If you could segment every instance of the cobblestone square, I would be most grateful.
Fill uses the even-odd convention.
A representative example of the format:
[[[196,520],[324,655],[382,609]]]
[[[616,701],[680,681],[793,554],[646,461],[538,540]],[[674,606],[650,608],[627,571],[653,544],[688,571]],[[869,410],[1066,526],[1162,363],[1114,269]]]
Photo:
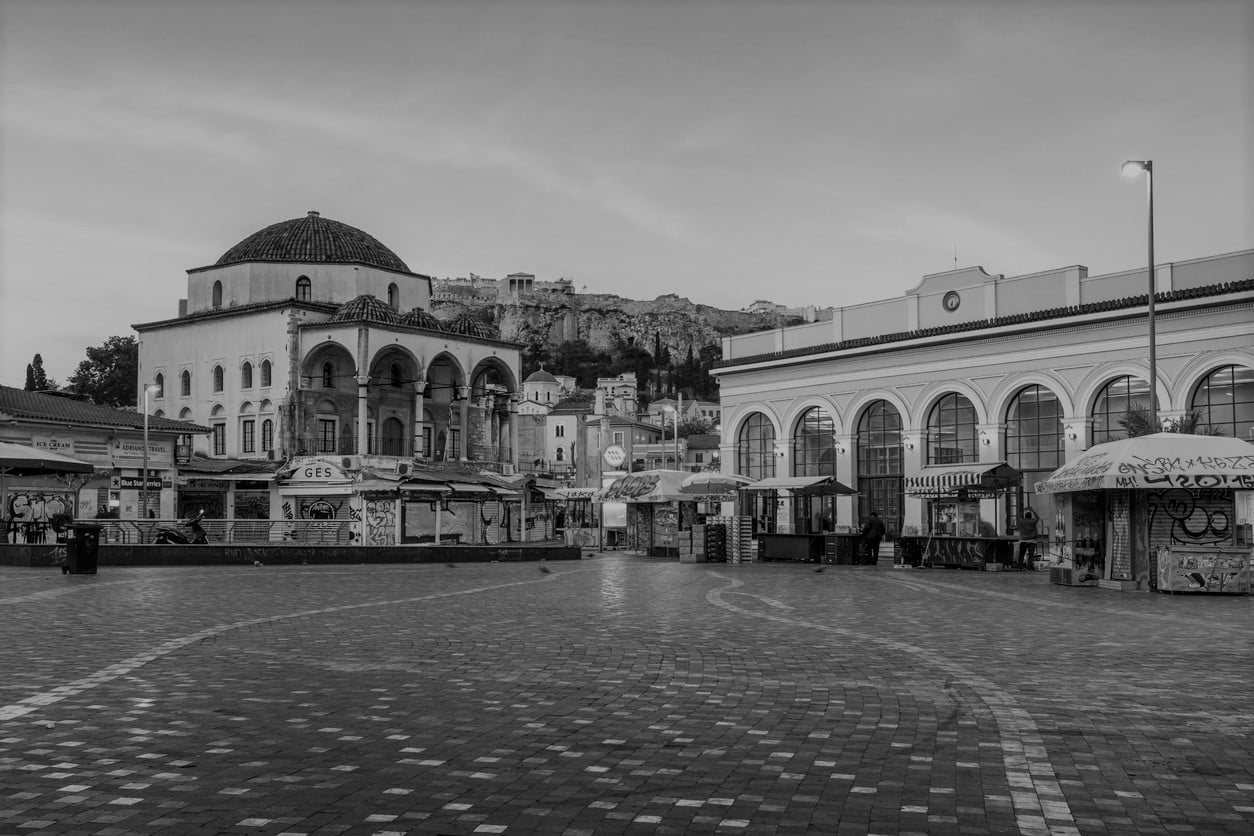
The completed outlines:
[[[1036,834],[1254,833],[1251,598],[1174,596],[1052,586],[1045,575],[785,564],[688,564],[608,553],[576,563],[103,569],[94,577],[1,566],[0,833],[27,834],[603,834],[607,833]]]

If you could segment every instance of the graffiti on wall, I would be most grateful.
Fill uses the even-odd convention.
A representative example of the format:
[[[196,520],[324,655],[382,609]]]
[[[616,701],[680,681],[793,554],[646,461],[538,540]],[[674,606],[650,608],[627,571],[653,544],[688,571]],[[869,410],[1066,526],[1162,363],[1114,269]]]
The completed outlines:
[[[1233,500],[1229,491],[1174,488],[1148,492],[1146,496],[1152,542],[1156,545],[1216,545],[1230,542],[1232,535]]]
[[[333,502],[323,497],[302,497],[299,501],[298,511],[300,519],[323,520],[336,519],[340,508],[344,505],[344,500]]]
[[[69,494],[61,494],[36,490],[24,491],[20,489],[15,493],[9,493],[6,511],[6,517],[17,522],[46,522],[56,514],[73,514],[75,509],[72,498]]]
[[[386,546],[395,545],[396,520],[395,501],[388,499],[370,499],[365,502],[365,540],[368,545],[377,546]]]

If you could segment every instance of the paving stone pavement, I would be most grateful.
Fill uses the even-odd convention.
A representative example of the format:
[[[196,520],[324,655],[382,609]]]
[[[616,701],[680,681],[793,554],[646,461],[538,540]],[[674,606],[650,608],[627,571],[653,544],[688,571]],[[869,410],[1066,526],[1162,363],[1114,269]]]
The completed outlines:
[[[0,567],[0,834],[553,834],[1027,834],[1254,833],[1253,599],[1154,595],[1051,586],[1045,575],[778,564],[729,566],[606,554],[575,563],[213,568],[103,568],[98,576],[63,576],[50,570]]]

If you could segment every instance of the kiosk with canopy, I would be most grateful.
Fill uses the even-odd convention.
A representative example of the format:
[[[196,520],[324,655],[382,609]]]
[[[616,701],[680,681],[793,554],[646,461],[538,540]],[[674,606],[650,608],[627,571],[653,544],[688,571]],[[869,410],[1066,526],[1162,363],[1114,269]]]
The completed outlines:
[[[621,502],[626,504],[626,547],[631,550],[645,552],[651,556],[679,556],[680,532],[691,530],[696,512],[695,498],[681,491],[682,481],[692,474],[683,471],[649,470],[622,476],[596,496],[602,503]]]
[[[830,476],[769,477],[744,487],[744,491],[760,494],[754,506],[764,510],[763,517],[755,524],[760,560],[790,560],[807,562],[856,563],[857,531],[848,526],[845,531],[838,531],[835,512],[835,496],[852,495],[857,492]]]
[[[981,569],[1006,566],[1012,564],[1017,541],[1016,535],[999,534],[993,521],[1006,517],[1006,503],[1021,484],[1021,473],[1004,462],[975,463],[924,467],[920,473],[906,478],[905,494],[925,500],[925,531],[920,535],[902,535],[897,542],[895,563],[917,566],[923,564]]]

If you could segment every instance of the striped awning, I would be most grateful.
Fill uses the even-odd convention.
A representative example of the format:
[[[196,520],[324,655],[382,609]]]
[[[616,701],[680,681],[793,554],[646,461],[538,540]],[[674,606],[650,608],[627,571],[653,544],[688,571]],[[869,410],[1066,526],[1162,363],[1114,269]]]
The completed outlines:
[[[1004,462],[985,462],[955,465],[926,466],[921,472],[905,478],[905,494],[915,496],[951,496],[962,490],[982,492],[991,492],[1004,489],[1020,483],[1021,473]]]

